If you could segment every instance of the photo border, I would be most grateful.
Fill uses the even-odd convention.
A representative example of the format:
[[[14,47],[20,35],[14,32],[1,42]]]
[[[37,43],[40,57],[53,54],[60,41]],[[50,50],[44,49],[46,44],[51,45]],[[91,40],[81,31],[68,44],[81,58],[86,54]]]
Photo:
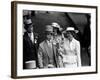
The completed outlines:
[[[98,44],[97,46],[98,42],[98,31],[97,33],[98,29],[98,25],[97,27],[98,21],[98,16],[97,18],[98,14],[97,15],[98,11],[98,7],[96,6],[82,5],[67,4],[49,3],[36,2],[32,2],[20,1],[12,1],[11,4],[11,77],[13,78],[17,78],[15,79],[20,78],[25,78],[40,77],[46,77],[55,76],[59,76],[74,75],[89,74],[99,73],[98,72],[98,66],[97,68],[98,64],[97,66],[98,62],[98,58],[97,60],[98,53],[97,55],[98,48]],[[31,76],[17,76],[17,4],[26,4],[31,5],[29,4],[40,5],[44,5],[48,6],[48,5],[52,6],[56,6],[69,7],[75,7],[79,8],[77,7],[86,8],[91,8],[96,9],[96,71],[94,72],[90,72],[76,73],[70,73],[66,74],[66,73],[61,74],[57,74],[43,75],[37,75],[33,76],[35,75]]]

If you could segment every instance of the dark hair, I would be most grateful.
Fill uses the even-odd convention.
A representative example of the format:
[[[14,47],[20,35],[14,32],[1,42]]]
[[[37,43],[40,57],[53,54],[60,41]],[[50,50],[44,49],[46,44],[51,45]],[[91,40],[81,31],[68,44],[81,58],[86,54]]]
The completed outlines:
[[[57,33],[58,35],[62,35],[62,31],[58,30],[57,29]]]
[[[62,35],[62,31],[58,30],[60,29],[55,27],[56,31],[58,35]]]
[[[26,30],[28,29],[30,25],[34,26],[34,24],[32,23],[30,24],[25,24],[24,27]]]

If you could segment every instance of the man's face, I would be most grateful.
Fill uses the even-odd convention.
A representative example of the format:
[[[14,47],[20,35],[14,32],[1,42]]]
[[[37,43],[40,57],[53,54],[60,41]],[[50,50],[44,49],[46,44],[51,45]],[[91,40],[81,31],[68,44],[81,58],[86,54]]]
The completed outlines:
[[[32,24],[30,25],[29,26],[27,30],[28,32],[29,33],[33,32],[33,25]]]
[[[53,33],[51,32],[46,32],[45,35],[46,33],[46,37],[49,41],[50,40],[53,38]]]

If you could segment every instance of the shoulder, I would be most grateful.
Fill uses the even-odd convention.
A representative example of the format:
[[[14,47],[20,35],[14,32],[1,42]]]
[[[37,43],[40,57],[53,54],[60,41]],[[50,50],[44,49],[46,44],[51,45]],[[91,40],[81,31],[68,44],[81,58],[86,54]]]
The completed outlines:
[[[74,39],[72,40],[78,45],[80,45],[80,42],[78,40]]]
[[[75,44],[79,50],[80,47],[80,42],[79,41],[75,39]]]
[[[44,47],[42,46],[47,42],[45,40],[43,41],[39,44],[40,47]]]

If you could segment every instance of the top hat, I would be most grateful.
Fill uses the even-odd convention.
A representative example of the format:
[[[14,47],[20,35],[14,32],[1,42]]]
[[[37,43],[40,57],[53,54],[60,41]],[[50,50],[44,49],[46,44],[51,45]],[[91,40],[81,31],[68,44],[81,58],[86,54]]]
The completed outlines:
[[[65,32],[72,31],[76,33],[80,32],[79,31],[74,29],[74,27],[67,27],[65,31]]]
[[[58,28],[61,32],[62,29],[58,23],[54,22],[50,24],[53,26],[51,27]]]

